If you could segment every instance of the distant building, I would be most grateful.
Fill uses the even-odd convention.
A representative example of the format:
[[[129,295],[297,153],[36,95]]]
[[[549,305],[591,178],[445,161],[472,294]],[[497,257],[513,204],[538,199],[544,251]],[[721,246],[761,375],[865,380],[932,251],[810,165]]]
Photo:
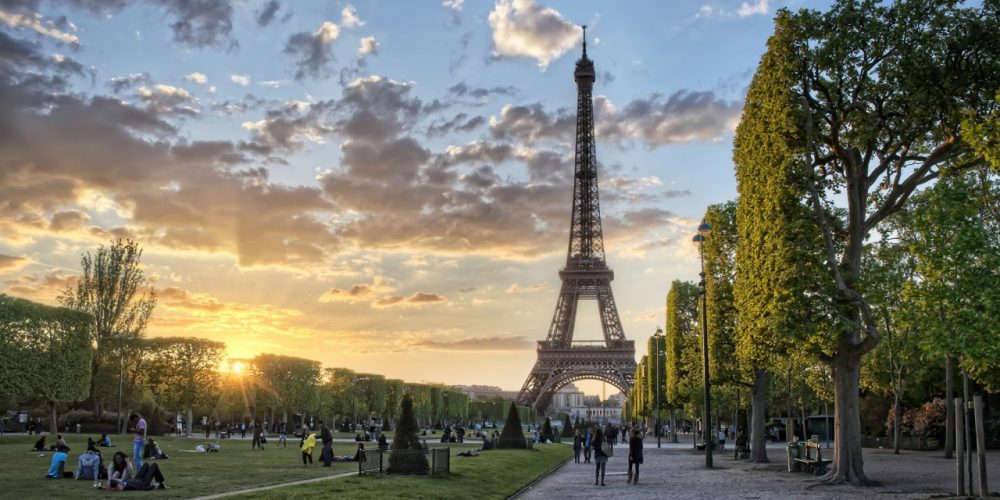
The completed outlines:
[[[512,401],[516,399],[519,391],[508,391],[496,386],[473,385],[469,386],[465,385],[456,385],[452,388],[467,395],[470,401],[483,400],[491,400],[500,399]]]

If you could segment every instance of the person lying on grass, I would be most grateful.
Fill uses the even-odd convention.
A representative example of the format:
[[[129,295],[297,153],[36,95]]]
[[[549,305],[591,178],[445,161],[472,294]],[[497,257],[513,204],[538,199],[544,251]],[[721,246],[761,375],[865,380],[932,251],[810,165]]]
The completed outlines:
[[[139,470],[134,478],[123,480],[111,479],[108,484],[108,489],[113,491],[166,489],[164,481],[164,477],[157,463],[144,463]]]

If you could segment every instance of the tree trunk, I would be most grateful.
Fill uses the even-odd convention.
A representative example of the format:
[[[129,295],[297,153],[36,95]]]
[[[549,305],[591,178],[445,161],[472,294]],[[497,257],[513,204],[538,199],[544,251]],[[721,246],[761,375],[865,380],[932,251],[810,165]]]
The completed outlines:
[[[945,399],[946,401],[946,418],[945,441],[945,458],[953,458],[955,445],[955,431],[954,390],[954,385],[952,361],[952,357],[949,353],[946,357],[945,369],[946,391]]]
[[[841,348],[841,353],[831,361],[830,366],[834,383],[834,400],[835,428],[833,461],[828,473],[821,479],[829,483],[849,483],[857,486],[870,484],[863,469],[860,423],[859,400],[860,366],[860,355]]]
[[[57,404],[54,402],[50,402],[51,411],[50,426],[50,435],[58,435],[58,423]]]
[[[193,420],[193,410],[192,406],[187,408],[187,413],[185,425],[185,435],[188,437],[192,436]]]
[[[894,423],[893,427],[894,443],[894,454],[900,454],[900,420],[901,416],[900,401],[900,391],[897,389],[894,393]]]
[[[766,370],[762,368],[754,368],[754,383],[752,393],[751,406],[750,445],[751,450],[749,461],[755,463],[765,463],[769,462],[766,450],[766,442],[767,440],[765,422],[766,414],[766,394],[767,378],[768,374]]]
[[[794,442],[795,422],[792,414],[791,397],[791,369],[789,369],[787,376],[786,399],[786,427],[785,425],[786,442],[790,443]]]
[[[671,441],[673,443],[678,443],[677,428],[677,424],[675,412],[674,408],[670,408],[671,430],[671,436],[672,434]]]

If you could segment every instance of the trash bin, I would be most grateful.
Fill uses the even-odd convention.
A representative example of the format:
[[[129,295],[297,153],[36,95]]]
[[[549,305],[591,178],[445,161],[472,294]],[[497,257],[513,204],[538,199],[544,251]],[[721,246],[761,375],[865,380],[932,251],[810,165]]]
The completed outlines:
[[[801,463],[795,460],[802,457],[803,445],[800,441],[796,443],[789,443],[786,448],[787,452],[787,467],[789,472],[801,472]]]

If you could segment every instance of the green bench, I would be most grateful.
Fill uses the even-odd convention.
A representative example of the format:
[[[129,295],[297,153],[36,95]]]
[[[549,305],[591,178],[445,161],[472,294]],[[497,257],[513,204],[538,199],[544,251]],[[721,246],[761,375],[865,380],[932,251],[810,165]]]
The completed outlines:
[[[815,475],[824,475],[827,471],[827,466],[833,461],[831,460],[822,458],[822,449],[821,444],[817,441],[810,440],[805,442],[804,457],[800,458],[795,458],[796,461],[802,464],[806,470],[811,472]]]

